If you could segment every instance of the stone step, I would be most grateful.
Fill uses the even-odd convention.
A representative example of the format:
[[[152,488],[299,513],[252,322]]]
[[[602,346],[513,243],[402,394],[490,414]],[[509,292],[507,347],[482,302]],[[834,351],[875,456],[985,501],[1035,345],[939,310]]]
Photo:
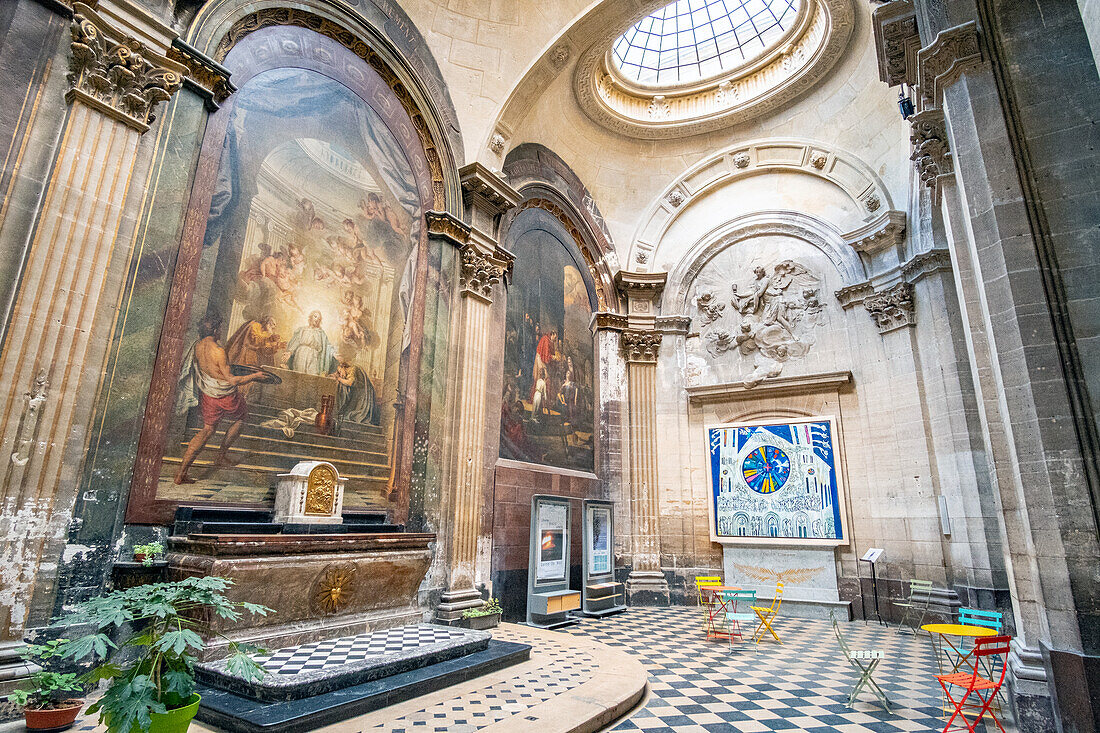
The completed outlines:
[[[299,434],[293,439],[286,438],[280,431],[270,431],[266,434],[257,434],[254,428],[246,428],[234,442],[231,449],[243,449],[253,452],[266,453],[271,452],[292,455],[307,455],[313,460],[358,461],[380,465],[388,465],[388,457],[384,440],[380,439],[369,442],[347,440],[332,436],[302,436],[308,438],[303,441],[298,440]],[[224,435],[224,430],[218,430],[207,443],[207,448],[215,448],[220,445]],[[187,440],[180,442],[184,446],[200,429],[191,427],[187,433]]]

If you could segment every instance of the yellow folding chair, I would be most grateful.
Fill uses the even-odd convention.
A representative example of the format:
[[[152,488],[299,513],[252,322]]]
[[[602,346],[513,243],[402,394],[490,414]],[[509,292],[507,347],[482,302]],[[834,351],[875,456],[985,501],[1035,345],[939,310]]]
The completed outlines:
[[[781,606],[784,583],[778,582],[776,587],[775,596],[770,607],[754,606],[751,607],[760,621],[759,622],[752,638],[756,644],[763,636],[765,630],[770,633],[777,642],[783,644],[772,625],[772,623],[776,617]]]
[[[703,626],[705,632],[709,635],[713,626],[714,595],[706,589],[722,586],[722,579],[718,576],[696,576],[695,581],[697,592],[698,602],[704,613]]]

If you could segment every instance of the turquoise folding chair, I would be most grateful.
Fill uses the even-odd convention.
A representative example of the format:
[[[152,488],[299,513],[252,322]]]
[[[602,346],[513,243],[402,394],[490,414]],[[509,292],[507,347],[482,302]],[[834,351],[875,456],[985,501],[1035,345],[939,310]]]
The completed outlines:
[[[725,634],[729,642],[731,651],[734,636],[743,641],[744,635],[741,628],[741,624],[754,624],[759,620],[752,608],[756,603],[756,592],[751,590],[725,590],[716,592],[723,606],[722,618],[725,625]]]
[[[958,623],[964,625],[977,626],[992,629],[1000,634],[1003,628],[1003,613],[999,612],[964,607],[959,609],[959,614]]]
[[[834,617],[832,622],[835,635],[841,650],[849,664],[859,673],[860,677],[850,694],[847,705],[851,709],[860,691],[867,686],[880,700],[887,713],[891,713],[889,702],[885,693],[874,680],[872,676],[879,663],[884,659],[885,655],[881,650],[851,650],[841,631],[837,621]]]

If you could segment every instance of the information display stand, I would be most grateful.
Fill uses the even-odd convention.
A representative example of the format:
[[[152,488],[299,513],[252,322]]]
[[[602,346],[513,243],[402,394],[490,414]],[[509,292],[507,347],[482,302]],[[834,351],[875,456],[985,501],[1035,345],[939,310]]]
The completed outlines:
[[[569,588],[570,554],[570,500],[563,496],[533,495],[530,531],[529,574],[527,606],[527,624],[544,628],[555,628],[575,623],[568,615],[570,611],[580,609],[582,594]]]
[[[876,564],[880,560],[884,553],[884,549],[880,548],[870,548],[858,561],[869,563],[871,576],[872,593],[874,600],[875,613],[879,623],[884,626],[887,625],[881,616],[879,609],[879,603],[877,585]],[[865,600],[861,589],[861,605],[863,612],[864,621],[867,622],[867,616]]]
[[[598,500],[584,500],[583,505],[583,518],[584,532],[583,541],[584,559],[582,612],[589,616],[604,616],[620,612],[626,609],[623,584],[615,581],[614,572],[613,502]]]

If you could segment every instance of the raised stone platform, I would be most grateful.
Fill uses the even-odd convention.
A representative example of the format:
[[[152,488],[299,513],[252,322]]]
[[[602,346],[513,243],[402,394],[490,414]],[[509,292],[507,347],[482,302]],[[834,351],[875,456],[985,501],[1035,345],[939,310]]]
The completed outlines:
[[[485,650],[490,644],[490,633],[430,624],[417,624],[281,649],[270,655],[255,658],[268,674],[260,682],[250,684],[225,672],[226,660],[196,665],[197,680],[206,686],[230,692],[238,696],[266,702],[277,702],[304,699],[429,666]]]

